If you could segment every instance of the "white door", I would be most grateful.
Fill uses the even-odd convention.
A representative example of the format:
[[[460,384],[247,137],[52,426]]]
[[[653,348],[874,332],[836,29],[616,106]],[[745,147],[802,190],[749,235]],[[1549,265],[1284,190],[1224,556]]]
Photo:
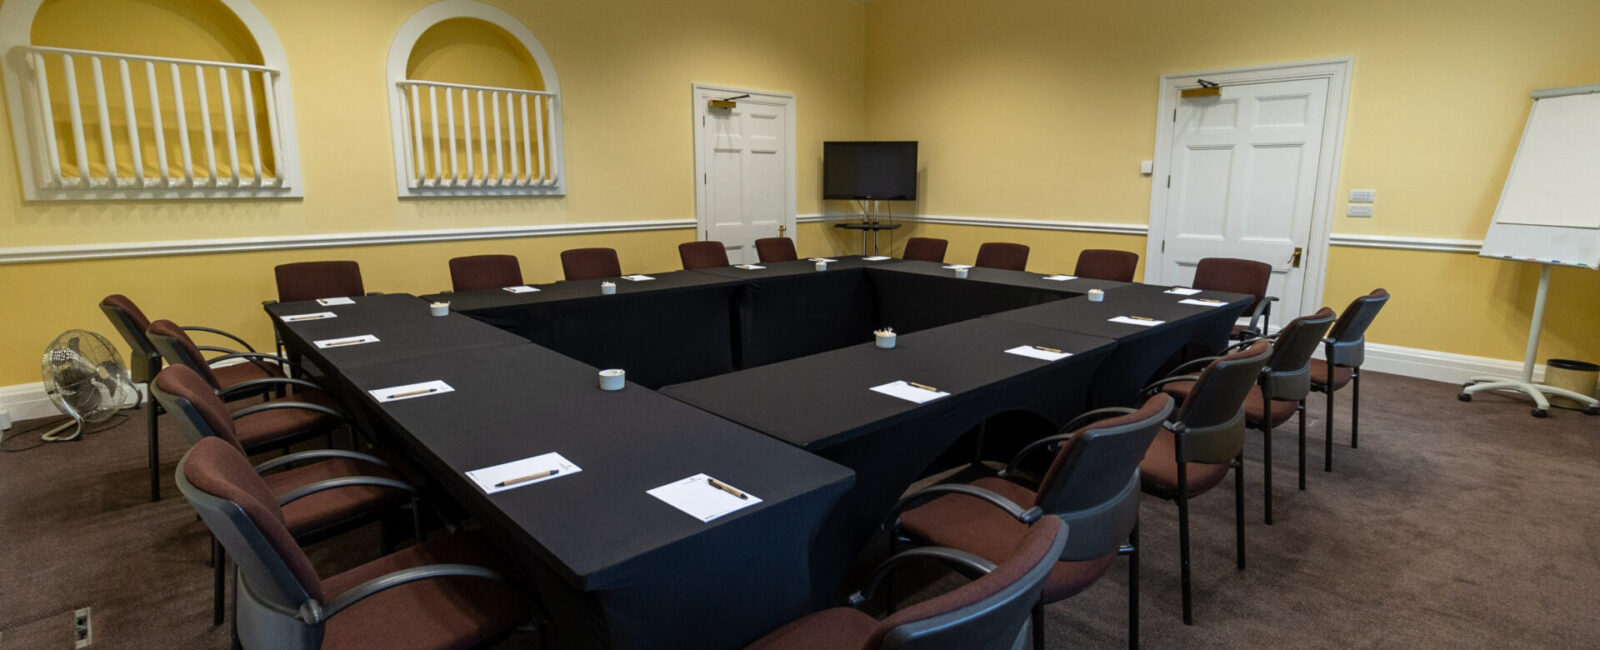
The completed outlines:
[[[1273,308],[1272,327],[1279,327],[1299,314],[1307,281],[1303,260],[1311,238],[1329,83],[1325,78],[1224,85],[1219,96],[1181,99],[1174,112],[1164,224],[1162,228],[1158,283],[1188,285],[1193,279],[1196,262],[1206,257],[1227,257],[1257,260],[1274,266],[1268,295],[1280,298]]]
[[[724,243],[733,264],[757,262],[753,241],[762,237],[794,236],[795,186],[793,96],[697,85],[694,89],[696,141],[696,202],[700,238]],[[712,107],[708,102],[741,95],[733,108]]]

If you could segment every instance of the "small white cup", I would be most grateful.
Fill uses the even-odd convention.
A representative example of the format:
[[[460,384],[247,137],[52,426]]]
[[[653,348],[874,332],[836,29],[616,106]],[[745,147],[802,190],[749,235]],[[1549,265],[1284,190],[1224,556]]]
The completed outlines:
[[[449,314],[450,308],[450,302],[435,302],[430,304],[430,311],[433,316],[444,316]]]
[[[626,380],[625,375],[625,371],[621,369],[607,369],[599,372],[599,385],[602,390],[611,391],[622,390],[625,386]]]
[[[616,293],[616,284],[612,282],[601,282],[601,293],[604,295],[611,295]]]
[[[876,347],[883,349],[891,349],[895,347],[897,340],[897,334],[892,332],[875,332],[875,341]]]
[[[1088,300],[1092,302],[1103,302],[1105,297],[1104,291],[1099,289],[1091,289],[1087,292]]]
[[[815,264],[815,271],[823,271],[827,270],[827,262],[821,261],[817,261]]]
[[[954,269],[955,277],[962,279],[967,279],[969,272],[969,268],[958,268]]]

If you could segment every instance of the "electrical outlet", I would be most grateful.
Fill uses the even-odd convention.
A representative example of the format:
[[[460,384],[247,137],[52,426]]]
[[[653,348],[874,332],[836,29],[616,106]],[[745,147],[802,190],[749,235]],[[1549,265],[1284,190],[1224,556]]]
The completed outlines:
[[[1352,217],[1358,217],[1369,218],[1373,216],[1373,206],[1370,204],[1348,204],[1347,209],[1347,216]]]
[[[93,642],[90,614],[90,608],[86,607],[75,610],[74,615],[74,632],[75,648],[80,649],[90,646]]]
[[[1366,203],[1370,204],[1375,202],[1375,190],[1365,189],[1352,189],[1349,193],[1349,202],[1354,203]]]

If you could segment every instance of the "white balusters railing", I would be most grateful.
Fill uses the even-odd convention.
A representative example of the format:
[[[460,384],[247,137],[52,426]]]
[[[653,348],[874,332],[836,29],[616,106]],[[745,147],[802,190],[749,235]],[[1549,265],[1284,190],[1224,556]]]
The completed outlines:
[[[285,184],[277,166],[284,164],[277,84],[282,76],[277,69],[255,65],[143,56],[62,48],[29,46],[20,48],[30,70],[31,94],[37,106],[38,163],[39,187],[51,189],[282,188]],[[198,122],[203,165],[196,169],[190,125]],[[86,61],[91,74],[82,79],[80,69]],[[80,86],[93,92],[87,106]],[[176,141],[178,156],[169,156],[169,147]],[[99,160],[92,158],[90,148],[98,148]],[[67,124],[56,122],[64,112]],[[98,133],[98,142],[90,139],[89,133]],[[165,97],[158,87],[167,86]]]
[[[397,81],[398,102],[405,115],[400,121],[409,132],[403,137],[408,187],[413,189],[476,188],[549,188],[558,185],[560,171],[554,133],[559,127],[559,96],[549,92],[414,80]]]

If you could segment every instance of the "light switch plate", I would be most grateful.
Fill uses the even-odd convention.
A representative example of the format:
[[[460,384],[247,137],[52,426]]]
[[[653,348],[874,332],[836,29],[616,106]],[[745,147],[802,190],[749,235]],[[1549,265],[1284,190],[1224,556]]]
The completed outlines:
[[[1349,202],[1354,203],[1366,203],[1370,204],[1375,202],[1375,190],[1365,189],[1352,189],[1349,193]]]
[[[1347,216],[1352,217],[1358,217],[1369,218],[1373,216],[1373,206],[1370,204],[1349,204],[1347,207]]]
[[[1149,175],[1153,173],[1153,161],[1147,161],[1141,161],[1140,168],[1141,175]]]

